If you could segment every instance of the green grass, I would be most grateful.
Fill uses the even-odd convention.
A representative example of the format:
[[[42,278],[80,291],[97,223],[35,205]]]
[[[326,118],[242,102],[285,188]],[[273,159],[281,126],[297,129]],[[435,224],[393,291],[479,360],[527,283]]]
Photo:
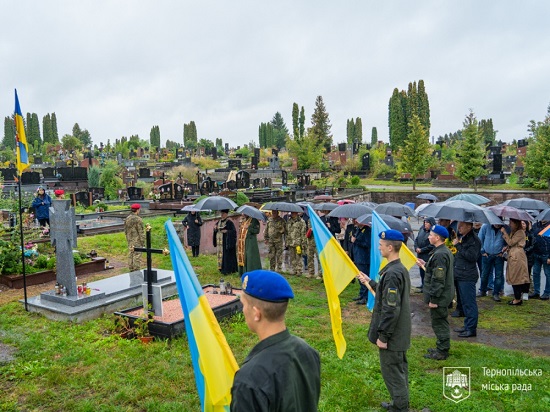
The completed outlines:
[[[81,324],[51,321],[35,314],[25,312],[20,303],[13,302],[0,307],[0,342],[18,348],[14,362],[0,364],[0,411],[38,410],[43,411],[200,411],[188,347],[185,336],[170,341],[158,340],[149,345],[143,345],[137,340],[120,339],[114,332],[114,316],[108,316]],[[464,341],[452,340],[452,356],[443,363],[422,358],[428,347],[433,347],[435,338],[415,337],[408,352],[411,407],[416,411],[428,406],[433,411],[550,411],[549,378],[550,358]],[[342,361],[336,356],[323,284],[311,279],[288,277],[296,296],[288,308],[287,325],[292,332],[304,338],[321,353],[322,367],[321,411],[378,411],[380,402],[389,399],[379,368],[378,351],[366,338],[371,314],[349,301],[357,292],[357,285],[351,285],[342,293],[343,327],[347,343],[347,351]],[[500,332],[514,332],[523,338],[535,322],[541,322],[548,313],[548,305],[541,301],[523,307],[524,311],[511,311],[503,305],[496,305],[480,318],[480,327]],[[442,367],[471,367],[471,397],[457,405],[442,396]],[[221,326],[239,364],[258,340],[247,328],[243,315],[222,321]],[[220,277],[214,256],[201,256],[192,261],[201,283],[217,283]],[[542,369],[542,376],[500,376],[491,378],[482,374],[483,368]],[[115,234],[82,239],[96,246],[102,245],[114,253],[120,251],[125,257],[125,243]],[[530,384],[532,389],[524,392],[482,390],[482,383],[506,384]],[[224,277],[238,288],[240,281],[237,275]],[[165,219],[157,218],[151,222],[159,229]],[[154,247],[164,247],[162,239],[155,238]],[[169,257],[159,260],[166,267],[170,267]]]

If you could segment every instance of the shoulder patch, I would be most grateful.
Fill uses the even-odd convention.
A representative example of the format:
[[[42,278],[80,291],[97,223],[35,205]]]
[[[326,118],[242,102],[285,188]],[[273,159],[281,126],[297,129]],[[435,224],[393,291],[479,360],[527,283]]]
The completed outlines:
[[[393,306],[393,307],[397,306],[397,288],[388,288],[387,297],[386,296],[387,303],[389,306]]]

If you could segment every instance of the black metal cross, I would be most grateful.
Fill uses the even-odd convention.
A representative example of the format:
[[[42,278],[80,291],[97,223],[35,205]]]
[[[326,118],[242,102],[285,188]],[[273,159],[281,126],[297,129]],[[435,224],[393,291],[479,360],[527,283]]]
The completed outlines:
[[[153,300],[152,285],[153,282],[157,283],[157,271],[152,271],[152,254],[154,253],[168,255],[170,250],[166,249],[151,249],[151,225],[148,223],[145,228],[146,232],[146,248],[138,247],[134,247],[133,250],[139,252],[145,252],[146,254],[147,267],[144,271],[144,281],[147,282],[148,305],[144,305],[144,310],[146,315],[149,316],[149,306],[152,305]]]

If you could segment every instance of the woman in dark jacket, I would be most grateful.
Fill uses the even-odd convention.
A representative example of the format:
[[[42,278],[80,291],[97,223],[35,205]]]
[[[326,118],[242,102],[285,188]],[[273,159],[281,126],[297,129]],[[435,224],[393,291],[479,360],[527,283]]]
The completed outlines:
[[[423,260],[427,262],[429,259],[431,251],[434,250],[434,246],[430,243],[428,237],[430,233],[431,228],[436,225],[435,219],[432,217],[428,217],[424,219],[423,226],[419,230],[418,234],[414,242],[414,248],[418,258]],[[424,279],[425,273],[424,269],[420,268],[421,285],[420,286],[418,292],[422,292],[424,283]]]
[[[201,227],[203,223],[202,219],[198,213],[194,211],[192,211],[183,219],[182,224],[187,233],[187,245],[192,248],[192,257],[199,257],[199,250],[201,238]]]
[[[45,189],[42,187],[38,187],[36,198],[32,201],[32,206],[34,209],[36,218],[38,219],[40,226],[45,227],[47,223],[49,227],[49,208],[51,205],[52,200],[50,196],[45,193]]]

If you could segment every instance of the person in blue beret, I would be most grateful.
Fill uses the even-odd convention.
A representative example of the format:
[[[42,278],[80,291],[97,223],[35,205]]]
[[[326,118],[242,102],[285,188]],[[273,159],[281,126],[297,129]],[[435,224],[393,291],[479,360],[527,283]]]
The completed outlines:
[[[357,276],[359,280],[376,291],[373,312],[368,334],[368,340],[379,348],[380,367],[386,386],[391,397],[391,402],[383,402],[382,407],[391,411],[408,411],[409,405],[408,364],[406,353],[410,346],[411,336],[411,323],[409,298],[410,292],[410,281],[409,272],[401,262],[399,254],[404,241],[404,235],[396,230],[387,230],[379,233],[380,242],[379,247],[382,257],[387,258],[388,264],[379,271],[379,282],[372,280],[362,272]]]
[[[434,247],[428,260],[417,259],[417,265],[425,270],[424,286],[423,291],[424,303],[428,305],[431,321],[431,325],[436,337],[436,348],[428,348],[428,353],[424,355],[425,359],[444,360],[449,356],[450,344],[450,328],[448,318],[448,307],[454,296],[454,257],[451,251],[445,244],[446,239],[450,236],[448,229],[440,225],[436,225],[431,228],[430,233],[428,237],[429,241]]]
[[[286,278],[275,272],[266,270],[255,270],[242,274],[242,296],[243,312],[248,328],[257,335],[260,341],[251,351],[235,375],[231,392],[232,396],[230,411],[235,412],[272,411],[317,411],[320,394],[320,354],[300,338],[290,334],[285,324],[285,315],[289,300],[295,296]]]

